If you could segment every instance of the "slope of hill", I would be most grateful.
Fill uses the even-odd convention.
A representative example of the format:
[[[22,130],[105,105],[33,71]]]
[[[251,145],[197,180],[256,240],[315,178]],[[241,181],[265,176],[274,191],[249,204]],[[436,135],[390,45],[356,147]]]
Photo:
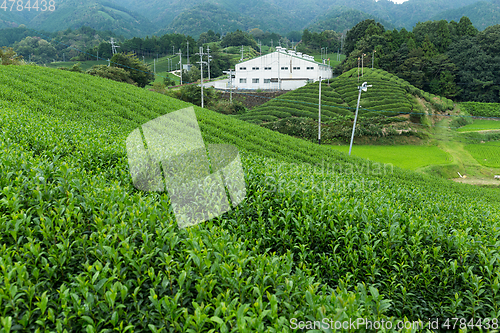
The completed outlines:
[[[444,19],[449,21],[453,20],[459,23],[461,16],[467,16],[478,30],[483,30],[490,26],[500,24],[500,0],[493,0],[492,2],[480,1],[461,8],[452,9],[440,12],[433,16],[430,20],[440,20]]]
[[[178,31],[182,33],[188,33],[211,29],[218,32],[222,29],[250,25],[250,27],[285,34],[291,31],[299,31],[319,20],[326,12],[340,6],[365,13],[357,13],[356,16],[371,15],[394,27],[404,27],[410,30],[416,23],[428,20],[439,12],[453,10],[442,15],[458,15],[454,9],[477,3],[479,0],[409,0],[400,5],[388,0],[360,0],[355,2],[344,0],[303,0],[295,1],[273,0],[164,0],[139,0],[135,1],[125,0],[93,0],[87,3],[75,0],[63,0],[56,2],[56,11],[40,13],[31,11],[9,12],[0,10],[0,28],[9,27],[25,24],[32,28],[50,31],[61,30],[87,25],[98,30],[110,30],[125,37],[142,36],[154,33],[159,34],[167,31]],[[350,15],[331,16],[329,23],[343,30],[352,26]],[[493,21],[487,15],[484,19],[477,15],[476,26],[483,27]],[[191,29],[188,22],[193,15],[201,18],[194,24],[196,28]],[[205,9],[210,5],[219,7],[217,11]],[[230,12],[236,19],[235,23],[227,18]],[[201,8],[208,15],[204,16],[196,12]]]
[[[211,3],[204,3],[185,10],[178,15],[169,26],[167,29],[161,30],[167,33],[184,33],[198,39],[199,35],[210,30],[218,32],[236,31],[237,30],[247,31],[250,29],[259,25],[254,19],[229,11],[223,6]]]
[[[109,30],[117,34],[127,37],[140,36],[144,36],[153,32],[157,29],[149,20],[126,9],[110,1],[93,0],[93,1],[64,0],[56,2],[56,6],[54,11],[36,12],[32,11],[30,19],[26,23],[29,28],[43,30],[51,32],[69,29],[77,29],[85,25],[97,30]]]
[[[317,17],[312,24],[309,25],[308,30],[319,32],[326,30],[332,30],[338,32],[344,32],[349,29],[350,29],[360,22],[368,19],[372,19],[383,24],[386,29],[392,30],[395,27],[387,21],[379,19],[374,16],[361,11],[341,6],[336,6],[324,14]]]
[[[190,105],[129,85],[76,73],[31,66],[7,66],[0,71],[0,144],[2,151],[0,158],[0,304],[3,328],[30,331],[42,330],[95,331],[111,330],[158,331],[230,331],[235,327],[253,332],[291,332],[291,319],[299,315],[317,321],[342,315],[339,320],[419,319],[474,315],[488,319],[500,304],[497,283],[500,266],[497,255],[500,212],[499,191],[458,184],[343,155],[325,146],[319,146],[195,107],[196,114],[205,142],[235,144],[241,152],[247,187],[247,197],[238,207],[213,220],[191,228],[178,230],[166,194],[137,191],[131,184],[124,141],[139,126],[159,116]]]

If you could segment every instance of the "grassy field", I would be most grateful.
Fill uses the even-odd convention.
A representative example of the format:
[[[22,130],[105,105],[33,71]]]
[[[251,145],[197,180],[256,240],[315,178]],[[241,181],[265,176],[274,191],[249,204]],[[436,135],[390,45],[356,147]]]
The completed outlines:
[[[476,159],[478,163],[487,167],[500,168],[500,142],[485,142],[487,143],[473,144],[465,145],[465,149]]]
[[[326,61],[327,65],[329,62],[330,66],[334,67],[342,62],[346,57],[345,55],[341,54],[340,55],[340,61],[337,61],[337,53],[329,53],[325,55],[322,56],[327,59],[329,58],[330,60],[330,62]],[[315,61],[322,63],[323,62],[321,53],[311,53],[310,55],[314,57]],[[367,66],[364,67],[367,68]]]
[[[486,130],[500,130],[500,120],[475,119],[472,124],[469,124],[465,126],[461,127],[457,129],[457,132],[470,132]]]
[[[168,72],[160,72],[155,76],[155,80],[154,83],[163,83],[163,81],[165,77],[169,77],[175,81],[176,83],[180,84],[180,77],[177,76]]]
[[[351,154],[357,156],[381,163],[389,163],[405,169],[413,170],[430,165],[446,164],[451,162],[451,157],[442,150],[434,146],[415,146],[411,145],[391,146],[381,146],[369,145],[359,146],[353,145]],[[349,150],[349,146],[340,146],[332,145],[331,148],[347,153]]]
[[[339,321],[417,319],[458,317],[497,318],[500,308],[498,245],[500,213],[500,191],[464,185],[398,168],[377,170],[378,163],[339,152],[326,145],[317,145],[204,109],[193,107],[206,144],[231,144],[239,149],[247,188],[245,201],[225,214],[191,228],[179,229],[167,193],[139,191],[134,187],[129,172],[126,140],[130,133],[150,120],[193,105],[133,86],[78,73],[33,66],[4,66],[0,72],[0,149],[0,331],[99,332],[297,332],[290,327],[291,319],[320,321],[329,317]]]

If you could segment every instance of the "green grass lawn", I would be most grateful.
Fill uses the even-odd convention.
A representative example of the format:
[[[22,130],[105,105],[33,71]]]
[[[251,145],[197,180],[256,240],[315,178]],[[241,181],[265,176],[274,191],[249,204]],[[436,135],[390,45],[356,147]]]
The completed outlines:
[[[458,129],[457,128],[457,132],[469,132],[485,130],[500,130],[500,121],[495,120],[479,119],[475,119],[473,123],[462,127]]]
[[[446,164],[451,162],[451,156],[439,148],[434,146],[414,146],[410,145],[392,146],[377,146],[369,145],[359,146],[353,145],[351,154],[357,156],[381,163],[390,163],[396,166],[406,169],[413,170],[430,165]],[[349,146],[332,146],[333,149],[348,153],[349,149]]]
[[[340,57],[340,61],[337,61],[337,53],[329,53],[326,55],[326,59],[330,58],[330,65],[333,67],[340,63],[342,61],[346,58],[346,56],[341,54]],[[318,62],[322,62],[321,55],[321,53],[307,53],[315,58],[313,59]],[[328,64],[328,59],[327,62]],[[370,65],[371,67],[371,62]]]
[[[155,80],[154,83],[162,83],[164,79],[164,77],[168,77],[167,76],[174,80],[176,83],[180,84],[180,78],[177,76],[168,72],[160,72],[155,76]]]
[[[484,166],[496,168],[500,168],[500,142],[487,142],[485,143],[465,145],[465,149],[477,160],[477,162]]]

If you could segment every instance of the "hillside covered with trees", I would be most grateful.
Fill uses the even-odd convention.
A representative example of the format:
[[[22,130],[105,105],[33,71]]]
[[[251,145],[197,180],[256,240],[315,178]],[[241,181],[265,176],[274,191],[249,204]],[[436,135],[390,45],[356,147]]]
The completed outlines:
[[[410,31],[418,22],[430,20],[452,19],[457,21],[464,15],[469,15],[474,26],[481,31],[490,25],[498,22],[498,6],[500,0],[409,0],[401,4],[396,4],[388,0],[360,0],[356,1],[340,0],[302,0],[296,1],[274,0],[190,0],[183,1],[171,0],[139,0],[135,1],[123,0],[95,0],[82,2],[77,0],[67,0],[63,2],[57,2],[53,10],[39,11],[0,10],[0,28],[16,27],[23,23],[30,28],[53,32],[58,30],[75,29],[85,26],[98,30],[109,30],[127,38],[170,33],[190,34],[196,39],[201,33],[212,30],[221,34],[239,29],[247,31],[256,28],[285,35],[292,31],[300,31],[306,28],[316,31],[323,29],[328,30],[342,31],[351,27],[364,19],[374,19],[383,23],[386,28],[405,28]]]
[[[386,30],[381,24],[371,20],[362,21],[347,33],[344,51],[349,55],[342,64],[340,70],[344,72],[361,65],[358,59],[363,58],[364,64],[371,64],[373,54],[375,66],[397,75],[419,88],[434,94],[464,100],[487,102],[500,102],[500,83],[497,74],[500,70],[500,47],[497,39],[500,34],[500,25],[491,26],[480,32],[475,28],[467,17],[462,17],[458,23],[454,21],[429,21],[417,24],[412,31],[402,30]]]

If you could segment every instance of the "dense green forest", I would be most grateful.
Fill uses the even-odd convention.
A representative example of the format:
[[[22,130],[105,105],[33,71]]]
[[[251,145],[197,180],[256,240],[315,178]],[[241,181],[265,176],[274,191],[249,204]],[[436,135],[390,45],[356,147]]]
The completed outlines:
[[[118,42],[126,40],[122,37],[117,35],[110,31],[97,31],[91,28],[85,26],[75,30],[69,29],[52,33],[48,32],[41,32],[39,33],[24,26],[16,28],[0,29],[0,46],[6,46],[13,47],[18,54],[23,56],[25,60],[41,64],[54,61],[68,61],[72,59],[78,60],[87,56],[81,51],[90,52],[95,55],[98,50],[104,58],[103,51],[109,48],[109,52],[106,56],[111,58],[111,50],[109,41],[112,36]]]
[[[419,88],[434,94],[462,100],[485,102],[500,102],[500,87],[497,73],[500,71],[500,46],[498,42],[500,34],[500,25],[491,26],[480,32],[475,28],[467,17],[462,17],[458,23],[454,21],[429,21],[417,24],[411,33],[404,29],[400,31],[395,30],[386,30],[381,24],[371,20],[362,21],[347,33],[344,51],[349,55],[342,64],[340,70],[345,71],[360,66],[360,57],[366,65],[371,63],[373,55],[375,66],[397,75]]]
[[[332,30],[338,32],[345,32],[360,22],[369,19],[374,19],[381,23],[388,29],[393,29],[394,27],[392,24],[384,20],[379,19],[372,15],[359,10],[349,8],[342,6],[335,6],[323,15],[318,16],[314,23],[309,25],[308,30],[317,32],[321,32],[325,30]]]
[[[484,1],[480,1],[461,8],[447,10],[432,17],[431,20],[438,20],[442,19],[459,21],[462,16],[466,16],[469,17],[474,26],[480,30],[483,30],[490,26],[500,23],[500,0],[493,0],[490,2]]]
[[[366,19],[374,19],[382,23],[388,29],[404,27],[410,31],[416,23],[429,20],[452,19],[458,21],[462,15],[468,15],[476,28],[483,31],[487,26],[498,22],[499,0],[409,0],[400,5],[387,0],[359,0],[354,2],[346,0],[305,0],[295,1],[273,0],[188,0],[184,1],[168,0],[139,0],[135,1],[97,0],[82,2],[75,0],[66,0],[62,2],[56,2],[55,10],[42,12],[30,11],[0,11],[0,28],[16,27],[22,24],[34,29],[49,31],[64,30],[68,28],[77,29],[82,26],[88,26],[97,30],[110,30],[117,34],[128,38],[169,33],[187,34],[197,38],[201,33],[212,30],[221,34],[239,29],[247,31],[256,28],[285,35],[292,31],[300,31],[306,28],[314,31],[327,30],[343,31]]]

